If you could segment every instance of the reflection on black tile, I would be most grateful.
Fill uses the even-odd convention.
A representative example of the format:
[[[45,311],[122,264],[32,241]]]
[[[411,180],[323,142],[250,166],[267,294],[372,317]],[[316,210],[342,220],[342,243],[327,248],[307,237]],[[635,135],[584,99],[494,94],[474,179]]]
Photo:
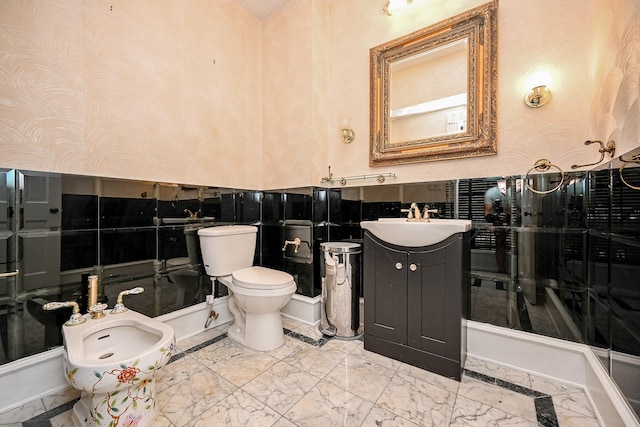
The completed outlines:
[[[140,199],[122,198],[100,197],[100,228],[114,228],[133,227],[154,226],[153,219],[156,213],[156,201],[152,198],[148,199],[146,198]]]

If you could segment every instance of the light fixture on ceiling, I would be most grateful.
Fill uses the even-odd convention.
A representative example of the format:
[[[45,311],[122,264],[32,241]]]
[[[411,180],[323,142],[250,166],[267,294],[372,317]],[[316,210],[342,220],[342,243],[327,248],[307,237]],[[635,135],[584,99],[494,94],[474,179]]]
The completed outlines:
[[[387,15],[391,16],[393,11],[400,9],[413,2],[413,0],[387,0],[385,7],[384,6],[383,11],[387,13]]]
[[[351,121],[351,117],[346,115],[340,117],[342,138],[344,143],[351,143],[355,138],[355,133],[350,125]]]

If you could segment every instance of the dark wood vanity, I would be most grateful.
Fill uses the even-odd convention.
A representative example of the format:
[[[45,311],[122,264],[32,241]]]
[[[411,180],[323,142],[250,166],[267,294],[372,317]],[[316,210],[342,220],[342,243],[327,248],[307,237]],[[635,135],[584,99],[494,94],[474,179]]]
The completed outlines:
[[[364,237],[363,267],[364,293],[364,345],[365,349],[456,380],[460,381],[466,356],[466,340],[465,323],[470,305],[469,293],[470,245],[471,232],[457,233],[438,243],[420,248],[408,248],[388,244],[367,231]]]

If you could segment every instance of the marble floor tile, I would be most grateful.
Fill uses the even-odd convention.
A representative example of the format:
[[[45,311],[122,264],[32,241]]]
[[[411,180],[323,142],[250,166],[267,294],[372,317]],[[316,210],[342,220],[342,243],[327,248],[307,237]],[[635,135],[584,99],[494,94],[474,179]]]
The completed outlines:
[[[562,394],[581,391],[582,389],[572,384],[566,383],[556,380],[534,375],[531,375],[531,389],[550,395]]]
[[[531,379],[528,373],[523,372],[490,362],[468,357],[465,364],[465,369],[480,373],[497,378],[528,388],[532,388]]]
[[[347,354],[339,350],[331,349],[323,349],[320,351],[316,348],[312,346],[306,346],[286,357],[283,361],[304,371],[321,378],[325,376],[343,360],[347,357]]]
[[[298,339],[285,335],[285,344],[277,349],[268,351],[267,353],[276,358],[280,360],[285,358],[295,352],[309,345]]]
[[[602,427],[598,420],[594,417],[587,416],[562,408],[556,408],[558,424],[561,427]]]
[[[457,381],[434,373],[426,370],[403,363],[401,363],[397,370],[397,372],[420,380],[431,384],[456,394],[460,383]]]
[[[535,405],[532,398],[504,388],[502,388],[473,379],[464,376],[458,389],[458,395],[463,396],[472,400],[483,403],[489,406],[531,421],[537,421]]]
[[[595,416],[591,403],[586,394],[582,391],[576,392],[552,396],[552,401],[557,412],[560,408],[592,418]]]
[[[243,386],[243,389],[257,399],[275,410],[282,415],[296,403],[318,383],[320,379],[284,362],[279,362]]]
[[[260,427],[272,426],[281,416],[272,409],[257,400],[242,390],[238,390],[218,404],[211,407],[188,424],[189,427],[233,426]]]
[[[372,352],[364,349],[364,345],[361,341],[351,352],[350,354],[361,358],[369,361],[378,365],[394,370],[394,371],[398,369],[402,363],[398,361]]]
[[[521,418],[485,404],[459,395],[456,400],[454,409],[449,426],[471,426],[478,427],[482,426],[503,427],[534,427],[538,426],[537,421],[529,420]]]
[[[377,402],[377,405],[401,417],[423,426],[438,426],[447,425],[453,411],[456,395],[444,389],[404,374],[396,373],[387,387]]]
[[[349,339],[342,339],[336,338],[331,340],[324,344],[323,348],[328,349],[336,349],[342,351],[346,353],[350,353],[362,345],[362,340],[358,339],[357,340]]]
[[[416,424],[382,408],[376,406],[369,412],[362,425],[364,427],[419,427],[419,424]]]
[[[286,413],[285,417],[299,427],[313,426],[360,426],[372,408],[373,404],[333,385],[326,382],[321,382],[308,393]]]
[[[74,427],[73,418],[73,411],[67,411],[51,418],[50,421],[52,427]]]
[[[215,372],[239,387],[245,384],[259,375],[267,369],[277,363],[279,360],[265,352],[242,353],[225,359],[217,360],[210,368]]]
[[[194,373],[206,368],[203,364],[190,355],[187,355],[176,360],[157,371],[156,378],[156,386],[158,391],[163,391],[175,384],[184,380]]]
[[[202,369],[183,380],[160,392],[159,397],[160,410],[171,422],[177,426],[185,425],[210,407],[218,403],[237,390],[238,387],[209,369],[203,367]]]
[[[375,403],[391,380],[396,371],[394,371],[353,355],[349,355],[339,363],[325,378],[325,381],[330,383],[352,393],[369,401]]]
[[[288,331],[299,330],[285,335],[285,345],[273,351],[259,352],[247,348],[226,337],[226,327],[209,330],[180,343],[178,352],[157,375],[159,414],[152,427],[249,426],[274,426],[278,427],[329,426],[413,427],[418,426],[516,426],[600,427],[587,394],[579,387],[468,357],[462,382],[458,382],[365,350],[361,340],[317,339],[313,329],[301,323],[283,319]],[[14,427],[71,427],[71,407],[78,392],[64,390],[59,393],[36,399],[29,404],[0,415],[0,425]]]

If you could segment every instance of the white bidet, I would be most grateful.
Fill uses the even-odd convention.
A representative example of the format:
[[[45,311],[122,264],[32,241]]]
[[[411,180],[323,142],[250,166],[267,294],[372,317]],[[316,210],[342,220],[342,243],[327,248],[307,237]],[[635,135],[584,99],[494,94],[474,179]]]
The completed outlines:
[[[71,385],[82,392],[81,399],[74,406],[74,423],[79,427],[87,426],[132,425],[143,427],[151,425],[158,412],[155,377],[156,371],[167,364],[175,349],[175,333],[171,326],[131,310],[112,315],[108,310],[105,318],[93,319],[88,315],[82,316],[87,320],[80,324],[63,326],[64,350],[63,354],[65,375]]]

